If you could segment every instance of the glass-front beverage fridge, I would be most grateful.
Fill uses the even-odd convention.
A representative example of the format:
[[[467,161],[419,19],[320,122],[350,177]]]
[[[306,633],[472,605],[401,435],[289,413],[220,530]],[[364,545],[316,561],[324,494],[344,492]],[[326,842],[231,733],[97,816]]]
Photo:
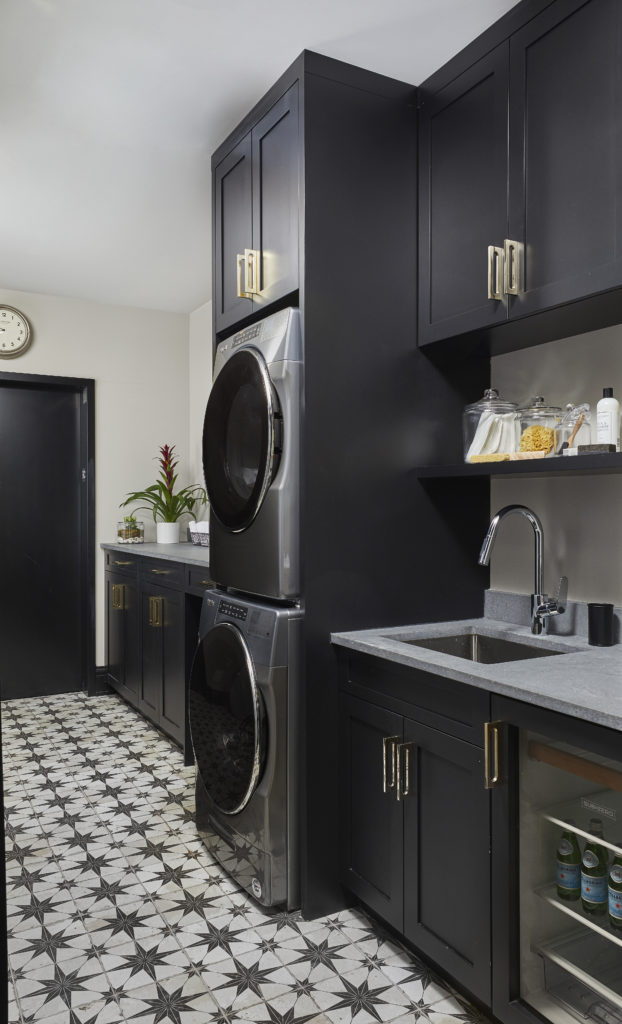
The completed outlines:
[[[622,1024],[622,734],[613,729],[502,698],[494,698],[492,784],[493,1010],[503,1021],[544,1019],[559,1024],[579,1022],[602,1024]]]

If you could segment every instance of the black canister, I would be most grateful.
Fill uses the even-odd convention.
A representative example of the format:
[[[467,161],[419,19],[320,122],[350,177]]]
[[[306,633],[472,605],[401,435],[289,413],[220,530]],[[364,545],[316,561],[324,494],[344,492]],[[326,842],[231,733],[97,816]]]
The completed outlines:
[[[613,604],[609,603],[588,603],[588,643],[591,645],[604,647],[614,645],[613,626]]]

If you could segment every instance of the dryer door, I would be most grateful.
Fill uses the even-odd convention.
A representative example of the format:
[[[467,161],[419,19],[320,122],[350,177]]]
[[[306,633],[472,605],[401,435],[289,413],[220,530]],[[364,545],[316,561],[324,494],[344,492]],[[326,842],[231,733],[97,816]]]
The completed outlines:
[[[281,452],[282,418],[277,398],[263,356],[251,347],[237,351],[225,364],[215,380],[207,403],[203,433],[203,463],[205,479],[211,510],[223,526],[233,532],[239,532],[247,528],[257,515],[265,495],[277,471]]]
[[[232,815],[244,809],[258,785],[264,765],[266,736],[264,703],[257,686],[252,659],[246,642],[240,631],[231,623],[220,623],[213,627],[201,641],[193,662],[189,691],[189,716],[192,741],[198,771],[208,794],[222,812]]]

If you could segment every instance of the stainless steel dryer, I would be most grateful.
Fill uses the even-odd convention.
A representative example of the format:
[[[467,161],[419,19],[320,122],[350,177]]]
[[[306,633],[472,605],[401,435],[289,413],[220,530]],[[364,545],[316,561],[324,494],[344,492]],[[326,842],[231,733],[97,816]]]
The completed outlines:
[[[204,594],[199,634],[200,640],[192,667],[189,691],[189,721],[196,766],[196,825],[204,843],[233,878],[265,906],[284,904],[290,909],[299,905],[297,793],[296,789],[297,703],[302,615],[300,609],[236,598],[214,588]]]
[[[289,308],[276,313],[230,337],[218,346],[214,368],[214,380],[206,409],[203,434],[203,463],[206,487],[210,504],[210,575],[216,583],[253,595],[295,601],[300,595],[300,428],[303,368],[299,310]]]

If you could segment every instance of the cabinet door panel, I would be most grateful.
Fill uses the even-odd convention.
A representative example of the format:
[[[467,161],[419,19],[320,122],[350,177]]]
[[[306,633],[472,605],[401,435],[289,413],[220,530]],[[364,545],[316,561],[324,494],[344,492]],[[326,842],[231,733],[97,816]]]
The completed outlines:
[[[237,283],[237,256],[252,246],[252,185],[251,162],[251,137],[250,132],[216,168],[214,174],[214,261],[216,316],[216,330],[223,330],[252,312],[252,299],[238,296]]]
[[[618,200],[622,185],[622,138],[619,121],[622,99],[621,46],[621,14],[619,0],[575,0],[561,5],[554,4],[510,40],[510,237],[525,242],[524,291],[510,300],[510,316],[530,313],[619,285],[622,279],[622,209]]]
[[[170,590],[163,593],[163,684],[161,703],[160,726],[183,746],[185,735],[185,641],[183,608],[184,594]]]
[[[140,707],[149,718],[158,724],[160,718],[162,685],[163,679],[163,629],[154,615],[154,608],[152,601],[161,597],[156,591],[151,590],[141,592],[142,614],[142,672],[140,696]]]
[[[422,99],[420,107],[420,249],[419,344],[506,320],[506,301],[488,299],[487,255],[489,245],[503,246],[507,228],[507,160],[508,44],[504,43],[436,94]]]
[[[401,930],[403,917],[402,842],[402,809],[395,796],[395,788],[383,792],[383,737],[402,736],[402,717],[353,697],[341,697],[341,730],[342,760],[340,772],[343,822],[341,859],[343,884],[394,927]]]
[[[130,700],[138,700],[140,674],[139,653],[139,628],[137,594],[137,586],[134,580],[120,573],[106,572],[106,636],[108,680],[111,685]]]
[[[253,248],[260,252],[260,293],[254,297],[254,304],[261,305],[275,301],[298,288],[298,225],[299,191],[298,98],[297,82],[271,109],[252,131],[253,201]]]
[[[489,794],[484,788],[483,754],[481,750],[460,740],[404,719],[404,742],[412,744],[410,759],[411,768],[410,793],[404,800],[404,934],[420,949],[483,1001],[490,999],[490,825]]]

